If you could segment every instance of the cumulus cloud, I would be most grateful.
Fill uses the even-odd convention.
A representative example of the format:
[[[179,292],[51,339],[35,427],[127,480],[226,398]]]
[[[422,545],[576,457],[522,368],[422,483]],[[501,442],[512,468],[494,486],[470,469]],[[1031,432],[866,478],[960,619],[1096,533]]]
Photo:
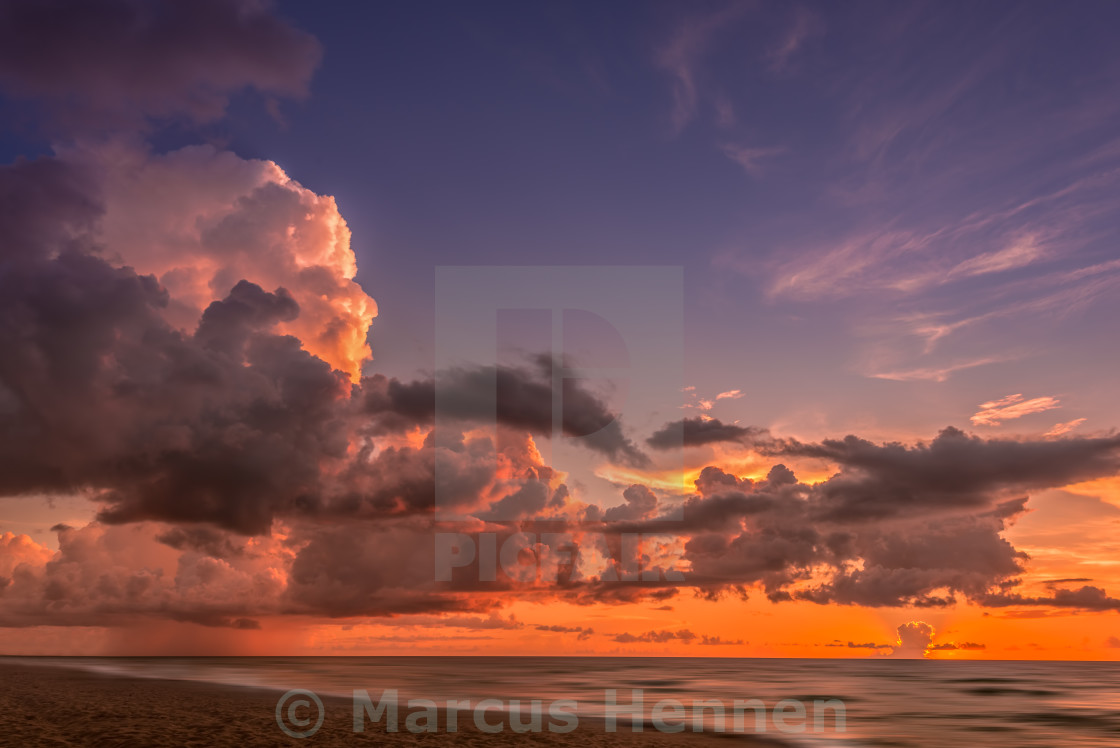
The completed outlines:
[[[714,418],[697,417],[684,419],[666,424],[647,439],[647,444],[654,449],[663,450],[726,442],[734,442],[743,443],[766,434],[764,430],[751,427],[743,427],[733,424],[726,424]]]
[[[946,642],[944,643],[934,644],[929,647],[929,651],[954,651],[958,650],[967,651],[978,651],[986,649],[986,645],[974,642]]]
[[[323,472],[320,460],[341,457],[347,448],[332,427],[330,409],[350,395],[345,376],[301,349],[297,339],[272,334],[269,315],[221,313],[254,297],[264,306],[285,307],[283,293],[270,294],[251,284],[237,285],[226,301],[213,304],[192,338],[167,328],[158,315],[167,298],[153,278],[110,266],[94,256],[68,254],[46,263],[7,274],[2,282],[7,300],[0,345],[11,354],[0,368],[0,381],[20,404],[15,411],[2,414],[4,471],[0,489],[7,493],[90,485],[110,491],[102,498],[116,507],[107,515],[117,520],[155,517],[218,522],[247,531],[267,530],[271,506],[295,506]],[[226,348],[230,338],[240,339],[237,349]]]
[[[614,641],[621,643],[665,643],[673,641],[681,641],[685,643],[690,643],[697,639],[696,635],[688,629],[683,629],[678,631],[662,630],[657,630],[636,634],[625,632],[614,636]]]
[[[983,596],[978,602],[988,607],[1031,606],[1045,606],[1059,608],[1070,608],[1095,611],[1120,610],[1120,599],[1111,597],[1103,588],[1087,585],[1074,589],[1055,589],[1050,596],[1024,596],[1019,594],[1004,592],[996,592]]]
[[[128,616],[158,616],[222,626],[242,626],[274,615],[297,614],[339,617],[493,613],[512,598],[614,604],[666,599],[687,588],[707,597],[763,591],[772,601],[802,600],[825,604],[942,607],[963,599],[988,607],[1050,606],[1089,610],[1114,610],[1118,603],[1101,588],[1057,589],[1048,597],[1027,597],[1015,591],[1028,559],[1002,536],[1007,522],[1025,511],[1026,498],[1001,499],[1001,482],[981,473],[951,488],[972,497],[969,502],[946,503],[938,493],[913,498],[904,511],[885,518],[876,515],[847,518],[829,509],[870,491],[898,489],[888,478],[897,453],[864,464],[857,479],[838,485],[801,483],[789,468],[776,464],[764,480],[742,479],[711,465],[702,471],[677,523],[658,517],[658,502],[647,486],[630,486],[615,511],[594,513],[563,489],[561,477],[541,463],[539,454],[512,440],[504,448],[487,439],[427,435],[422,444],[394,446],[364,454],[337,477],[351,493],[323,497],[313,510],[271,506],[273,535],[246,539],[243,526],[227,517],[245,502],[217,497],[219,510],[127,503],[114,507],[123,526],[59,527],[61,551],[54,555],[27,540],[8,538],[0,562],[6,625],[74,621],[119,621]],[[434,538],[428,516],[435,482],[431,466],[437,452],[461,462],[463,516],[483,519],[500,505],[503,525],[490,525],[500,544],[520,531],[553,532],[567,527],[569,538],[545,542],[540,536],[531,553],[544,568],[558,564],[556,574],[515,578],[502,571],[495,582],[481,583],[477,560],[449,583],[434,583]],[[617,582],[626,560],[620,553],[622,533],[639,532],[679,548],[683,581]],[[625,633],[620,644],[704,640],[684,632]],[[917,652],[919,632],[907,630],[898,651]],[[664,551],[648,544],[638,551],[656,568]],[[928,450],[909,446],[900,453],[918,461],[935,459]],[[69,615],[53,615],[55,595],[67,598]],[[969,449],[983,451],[991,442],[961,436]],[[594,519],[593,532],[580,526],[581,515]],[[548,629],[584,637],[585,631]],[[284,307],[277,296],[263,305]],[[147,512],[165,520],[145,523]],[[808,445],[786,445],[803,453]]]
[[[276,610],[285,585],[281,568],[286,555],[272,540],[241,541],[242,552],[228,560],[192,551],[179,553],[155,540],[156,528],[145,524],[114,528],[92,523],[84,528],[58,528],[59,551],[51,553],[44,548],[35,549],[35,558],[20,563],[4,590],[0,618],[3,626],[54,625],[120,625],[157,612],[160,617],[212,626],[255,629],[260,624],[251,616]],[[24,547],[33,541],[23,540]]]
[[[633,521],[651,516],[657,509],[658,501],[656,496],[648,487],[635,484],[627,488],[623,493],[625,504],[607,509],[602,518],[607,522]]]
[[[1120,472],[1120,436],[1093,438],[1081,437],[1053,440],[982,439],[947,426],[930,442],[910,446],[894,443],[879,445],[854,436],[807,445],[793,440],[776,441],[766,448],[776,455],[821,458],[840,465],[840,471],[817,488],[824,499],[819,507],[821,516],[852,521],[874,517],[886,518],[943,509],[986,506],[994,495],[1006,498],[1018,492],[1063,486]]]
[[[948,428],[928,445],[875,444],[855,437],[806,445],[793,440],[771,440],[764,449],[774,456],[823,458],[838,466],[830,479],[814,484],[801,483],[787,467],[776,464],[765,480],[742,479],[712,465],[703,470],[695,483],[698,493],[685,501],[682,521],[674,530],[685,537],[686,582],[711,593],[759,586],[772,601],[794,600],[874,606],[944,607],[962,598],[984,605],[986,600],[1003,600],[1025,571],[1028,557],[1002,536],[1009,523],[1026,511],[1026,491],[1064,486],[1091,476],[1112,475],[1120,468],[1117,438],[1017,441],[979,438]],[[1096,610],[1112,602],[1084,593],[1075,596],[1055,595],[1054,602]],[[659,532],[657,521],[628,525],[630,531]]]
[[[332,197],[317,195],[298,184],[272,162],[241,157],[206,146],[191,146],[162,155],[119,144],[67,150],[64,157],[100,179],[98,198],[104,209],[95,237],[107,260],[133,268],[138,274],[155,276],[170,296],[164,318],[178,330],[192,331],[210,304],[221,299],[240,281],[249,281],[269,290],[283,287],[299,306],[300,314],[278,321],[277,332],[298,337],[304,348],[357,381],[362,362],[371,356],[366,337],[378,307],[354,280],[358,265],[350,244],[351,234]]]
[[[899,626],[897,630],[898,637],[892,656],[909,658],[924,657],[926,652],[930,648],[935,632],[934,627],[922,621],[912,621]]]
[[[0,412],[1,493],[89,487],[100,491],[107,521],[162,519],[211,522],[245,532],[266,532],[276,511],[313,511],[321,501],[324,480],[346,456],[353,426],[345,426],[353,376],[368,351],[364,340],[375,306],[346,273],[355,262],[346,237],[330,230],[330,222],[345,227],[331,203],[321,230],[309,226],[316,221],[315,197],[290,181],[272,163],[244,161],[206,148],[155,158],[167,179],[148,182],[146,190],[161,194],[158,206],[117,196],[107,164],[83,158],[44,158],[0,169],[0,192],[18,197],[0,219],[3,303],[0,307],[0,389],[9,405]],[[225,193],[211,191],[209,208],[200,207],[206,181],[221,181],[235,171],[263,175],[263,187],[232,182]],[[291,207],[253,214],[261,193],[288,195]],[[258,242],[215,238],[238,225]],[[125,172],[144,171],[147,157],[130,151]],[[176,268],[160,263],[160,252],[175,258]],[[186,278],[180,268],[192,268],[198,277]]]
[[[587,627],[552,625],[542,625],[536,626],[536,630],[545,632],[566,633],[572,633],[577,634],[577,640],[582,641],[589,639],[594,633],[594,629]]]
[[[950,641],[937,643],[932,642],[937,634],[934,627],[922,621],[912,621],[899,626],[897,630],[897,642],[892,645],[886,645],[892,648],[891,656],[898,658],[916,658],[929,657],[931,653],[943,651],[980,651],[986,649],[986,644],[965,641],[961,642]]]
[[[529,366],[503,366],[460,368],[437,373],[437,378],[405,382],[376,375],[363,382],[364,412],[377,419],[377,428],[386,431],[400,430],[433,423],[436,417],[437,389],[439,414],[443,418],[481,423],[496,423],[548,437],[552,435],[554,426],[553,409],[552,359],[541,355]],[[579,380],[565,380],[561,394],[561,431],[595,452],[624,464],[641,467],[649,464],[649,459],[625,433],[621,421],[596,394],[582,386]]]
[[[27,535],[18,535],[10,532],[0,533],[0,594],[8,594],[8,591],[16,581],[16,575],[26,576],[30,569],[42,566],[52,558],[52,552],[35,542]]]

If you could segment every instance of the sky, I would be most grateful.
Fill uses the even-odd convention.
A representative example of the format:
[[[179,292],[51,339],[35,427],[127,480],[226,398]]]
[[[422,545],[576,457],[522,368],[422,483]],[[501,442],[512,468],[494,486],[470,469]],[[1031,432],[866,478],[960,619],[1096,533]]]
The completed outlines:
[[[1120,298],[1117,191],[1120,174],[1120,58],[1112,38],[1120,10],[1114,3],[628,3],[316,4],[251,0],[0,0],[0,651],[18,654],[502,654],[1120,659],[1120,403],[1114,395]]]

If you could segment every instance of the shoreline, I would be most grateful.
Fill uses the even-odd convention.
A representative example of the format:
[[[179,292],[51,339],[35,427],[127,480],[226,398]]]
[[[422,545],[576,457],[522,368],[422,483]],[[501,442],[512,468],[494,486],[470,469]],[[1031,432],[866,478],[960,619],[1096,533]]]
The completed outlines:
[[[177,746],[235,746],[243,748],[301,745],[303,741],[282,733],[275,713],[280,689],[101,673],[55,664],[10,663],[0,662],[0,733],[14,745],[95,746],[150,746],[154,748]],[[404,730],[402,714],[402,732],[387,733],[383,723],[366,722],[365,732],[353,732],[353,702],[350,698],[322,695],[325,714],[321,728],[305,740],[314,746],[454,744],[477,745],[546,745],[633,746],[653,744],[724,745],[729,738],[757,748],[780,748],[791,744],[775,736],[746,734],[631,732],[628,725],[611,734],[605,731],[601,721],[581,717],[578,726],[569,733],[517,733],[507,728],[495,733],[482,733],[470,719],[459,719],[457,732],[412,733]],[[446,724],[441,710],[440,725]]]

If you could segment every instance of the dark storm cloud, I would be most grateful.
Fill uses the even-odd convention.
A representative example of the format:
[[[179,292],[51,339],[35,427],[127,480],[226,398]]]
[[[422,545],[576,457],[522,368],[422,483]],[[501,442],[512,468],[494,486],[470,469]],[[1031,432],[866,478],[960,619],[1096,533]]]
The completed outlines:
[[[987,607],[1044,606],[1099,611],[1115,610],[1120,612],[1120,599],[1109,596],[1105,590],[1099,587],[1086,585],[1076,589],[1057,589],[1049,597],[1023,596],[1018,594],[1002,592],[985,595],[976,601]]]
[[[816,602],[881,606],[910,605],[922,607],[951,605],[955,594],[971,597],[983,595],[992,587],[1019,575],[1025,556],[1000,536],[1004,521],[992,514],[981,516],[963,515],[931,521],[836,525],[811,519],[807,504],[799,506],[788,503],[759,514],[742,515],[745,529],[730,521],[716,531],[698,531],[687,540],[684,558],[691,563],[690,581],[700,586],[716,588],[758,583],[772,601],[800,599]]]
[[[190,550],[199,552],[212,557],[221,559],[232,558],[243,555],[245,551],[243,546],[230,537],[228,533],[206,525],[173,527],[155,536],[156,540],[178,550]]]
[[[809,445],[791,439],[775,443],[767,450],[776,455],[821,458],[840,465],[841,471],[819,487],[820,502],[816,510],[822,519],[853,521],[923,513],[943,509],[985,506],[992,492],[1023,491],[1067,485],[1120,472],[1120,436],[1042,440],[981,439],[948,426],[929,444],[909,446],[896,443],[878,445],[854,436]]]
[[[154,278],[108,264],[95,253],[96,242],[85,231],[96,214],[96,199],[75,188],[80,179],[55,161],[0,168],[0,182],[6,192],[22,194],[19,213],[4,211],[2,227],[13,242],[1,241],[5,271],[0,277],[0,434],[0,495],[88,487],[104,489],[105,519],[116,522],[146,519],[211,523],[243,532],[266,532],[276,511],[313,511],[323,482],[322,464],[346,454],[348,433],[338,425],[351,390],[343,375],[301,349],[298,339],[271,333],[275,322],[298,315],[298,307],[284,289],[269,292],[243,281],[207,309],[194,335],[172,329],[162,319],[169,297]]]
[[[682,520],[671,530],[667,518],[624,525],[626,532],[678,533],[684,540],[688,584],[714,594],[759,585],[772,601],[795,600],[873,606],[942,607],[962,598],[982,604],[1050,604],[1093,610],[1112,609],[1116,602],[1097,588],[1057,592],[1051,598],[1024,598],[1007,593],[1025,570],[1026,557],[1001,535],[1009,522],[1026,511],[1027,497],[1020,492],[1056,487],[1116,473],[1120,467],[1120,440],[1114,437],[1032,441],[985,440],[946,428],[928,445],[875,444],[855,438],[811,444],[774,441],[767,449],[774,457],[823,457],[840,464],[838,473],[820,484],[803,484],[784,465],[775,465],[764,480],[741,479],[711,465],[696,480],[698,494],[685,501]]]
[[[88,234],[103,211],[89,174],[81,169],[53,158],[41,158],[31,161],[21,159],[12,164],[0,168],[0,269],[14,262],[26,262],[45,255],[75,250],[83,251],[93,246]]]
[[[542,625],[535,626],[537,631],[561,633],[572,633],[577,634],[577,641],[583,641],[589,639],[594,633],[594,629],[589,627],[568,626],[554,625]]]
[[[744,443],[765,434],[765,430],[751,427],[742,427],[732,424],[725,424],[717,419],[696,417],[668,423],[648,438],[645,442],[653,449],[663,450],[725,442]]]
[[[533,368],[501,366],[444,371],[437,380],[405,382],[377,375],[363,381],[363,395],[366,412],[375,417],[379,428],[387,432],[406,429],[414,425],[429,425],[434,421],[438,407],[441,417],[481,423],[496,423],[546,436],[553,434],[553,389],[550,358],[540,357]],[[649,465],[649,459],[623,432],[621,422],[601,399],[574,380],[566,380],[563,385],[560,429],[566,436],[578,438],[587,447],[617,461],[636,466]]]
[[[487,584],[489,596],[456,594],[456,590],[435,582],[435,536],[429,523],[404,520],[396,522],[368,521],[343,525],[306,526],[298,531],[301,547],[292,564],[285,598],[288,611],[339,617],[361,615],[384,616],[413,613],[476,612],[499,607],[495,597],[503,588]]]
[[[301,307],[284,287],[268,290],[244,280],[234,281],[227,295],[209,304],[194,331],[174,329],[164,319],[172,299],[156,278],[107,263],[93,229],[100,214],[97,192],[86,185],[82,172],[54,159],[0,168],[0,190],[14,199],[0,211],[0,227],[13,240],[1,243],[0,299],[0,495],[52,490],[94,489],[104,522],[123,523],[147,520],[214,526],[248,534],[268,533],[275,517],[383,517],[430,513],[437,489],[448,507],[486,514],[487,509],[517,517],[565,505],[567,489],[549,484],[553,473],[542,465],[533,476],[522,472],[494,507],[478,506],[483,489],[494,479],[498,445],[443,429],[439,440],[432,433],[422,445],[377,446],[370,437],[384,433],[384,416],[430,427],[435,409],[432,381],[403,384],[375,376],[354,389],[341,372],[305,350],[297,338],[276,333],[277,326],[300,317]],[[551,385],[538,370],[506,369],[488,372],[498,381],[498,416],[503,427],[539,431],[551,426]],[[581,435],[607,424],[589,445],[605,454],[638,460],[641,456],[600,400],[578,388],[566,393],[565,431]],[[487,372],[456,374],[449,392],[450,409],[460,419],[485,418],[475,399]],[[168,546],[203,547],[222,552],[196,536],[167,535]]]
[[[299,307],[286,289],[280,288],[274,293],[268,293],[255,284],[241,279],[231,290],[226,299],[212,303],[205,311],[194,337],[202,347],[244,361],[246,346],[254,332],[263,328],[267,328],[280,321],[289,321],[299,316]]]
[[[200,122],[222,116],[232,94],[251,87],[267,95],[293,96],[304,93],[321,54],[317,40],[273,15],[268,3],[251,0],[3,0],[0,4],[0,83],[15,94],[43,100],[66,130],[83,131],[139,126],[145,117],[186,117]]]
[[[626,503],[622,505],[611,507],[604,512],[603,519],[607,522],[633,521],[648,517],[656,512],[658,501],[656,495],[646,486],[636,484],[628,487],[623,493]]]
[[[302,350],[296,339],[268,334],[273,319],[265,308],[293,311],[284,293],[268,293],[250,284],[240,284],[226,300],[211,306],[194,338],[168,329],[156,312],[167,300],[154,279],[111,267],[89,255],[65,254],[25,272],[9,273],[0,283],[6,301],[0,312],[0,346],[7,352],[0,366],[0,381],[19,406],[0,415],[3,471],[0,490],[7,493],[91,485],[106,488],[104,519],[117,522],[147,519],[214,523],[244,532],[266,532],[276,510],[313,509],[321,480],[321,461],[345,455],[345,435],[336,431],[335,410],[350,392],[344,377]]]

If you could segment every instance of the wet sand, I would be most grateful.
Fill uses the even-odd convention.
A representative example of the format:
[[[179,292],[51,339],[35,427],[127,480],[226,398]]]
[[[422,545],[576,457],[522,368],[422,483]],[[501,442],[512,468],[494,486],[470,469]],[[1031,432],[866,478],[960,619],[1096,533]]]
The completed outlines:
[[[305,739],[290,738],[280,730],[275,716],[279,692],[186,681],[143,679],[37,665],[5,664],[0,666],[0,745],[25,746],[87,746],[164,748],[170,746],[255,748],[269,746],[438,745],[447,744],[473,746],[529,745],[637,746],[642,745],[727,745],[728,737],[687,733],[672,735],[653,732],[630,733],[625,726],[616,733],[605,733],[602,724],[581,718],[578,729],[567,734],[502,732],[490,735],[477,730],[469,716],[460,717],[458,731],[415,734],[407,732],[385,733],[383,724],[368,724],[364,733],[353,733],[353,708],[350,699],[323,697],[326,713],[321,729]],[[740,744],[755,746],[780,746],[788,743],[739,735],[732,738]]]

